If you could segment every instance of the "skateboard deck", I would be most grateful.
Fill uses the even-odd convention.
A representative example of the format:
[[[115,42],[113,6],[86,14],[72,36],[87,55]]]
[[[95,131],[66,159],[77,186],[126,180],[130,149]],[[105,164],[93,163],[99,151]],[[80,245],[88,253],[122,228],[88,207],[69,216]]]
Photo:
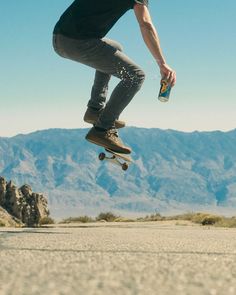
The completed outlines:
[[[111,162],[119,166],[125,171],[129,168],[129,164],[132,163],[132,159],[129,155],[115,152],[109,149],[105,148],[105,152],[107,153],[101,152],[99,155],[99,160],[103,161],[104,160],[110,161]]]

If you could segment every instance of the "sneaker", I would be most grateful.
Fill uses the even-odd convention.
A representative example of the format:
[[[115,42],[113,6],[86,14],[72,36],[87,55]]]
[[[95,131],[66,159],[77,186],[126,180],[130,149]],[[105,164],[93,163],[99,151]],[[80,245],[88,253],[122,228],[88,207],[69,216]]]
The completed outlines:
[[[87,109],[84,116],[84,121],[91,124],[95,124],[98,119],[100,115],[103,110],[104,109],[97,110],[89,108],[87,108]],[[124,121],[116,120],[115,123],[115,128],[119,129],[125,127],[125,123]]]
[[[120,139],[116,130],[115,129],[105,130],[101,130],[97,128],[93,127],[88,133],[85,138],[89,141],[93,143],[108,149],[110,149],[115,152],[120,153],[129,154],[131,153],[131,149],[123,144],[122,140]]]

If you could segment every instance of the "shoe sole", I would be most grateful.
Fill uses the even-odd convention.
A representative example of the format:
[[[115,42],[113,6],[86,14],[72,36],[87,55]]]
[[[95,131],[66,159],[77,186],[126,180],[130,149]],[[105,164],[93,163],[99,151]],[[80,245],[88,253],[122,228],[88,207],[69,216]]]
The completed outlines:
[[[118,151],[113,149],[109,146],[105,145],[103,145],[100,143],[94,141],[90,139],[86,138],[86,140],[94,144],[102,147],[106,149],[109,149],[117,153],[124,154],[131,154],[131,150],[130,152],[124,152],[126,151],[121,152],[123,151]]]
[[[86,121],[86,123],[94,125],[96,122],[97,121],[91,120],[84,120],[85,123]],[[116,122],[115,125],[115,127],[118,129],[124,128],[125,126],[126,125],[122,126],[117,126]]]

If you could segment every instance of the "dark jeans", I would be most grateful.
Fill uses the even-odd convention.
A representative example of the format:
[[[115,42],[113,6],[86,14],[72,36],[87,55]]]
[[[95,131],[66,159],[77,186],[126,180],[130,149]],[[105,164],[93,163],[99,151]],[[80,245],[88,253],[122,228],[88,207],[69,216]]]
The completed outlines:
[[[145,79],[145,75],[141,68],[138,66],[122,52],[121,44],[107,38],[99,39],[93,39],[81,40],[73,39],[60,35],[53,35],[53,45],[56,52],[61,56],[81,63],[96,69],[94,84],[91,93],[91,97],[88,103],[88,107],[99,109],[104,108],[96,125],[105,129],[114,128],[114,123],[116,119],[118,119],[121,113],[141,87]],[[121,80],[112,93],[110,98],[106,104],[108,85],[111,76],[115,76]]]

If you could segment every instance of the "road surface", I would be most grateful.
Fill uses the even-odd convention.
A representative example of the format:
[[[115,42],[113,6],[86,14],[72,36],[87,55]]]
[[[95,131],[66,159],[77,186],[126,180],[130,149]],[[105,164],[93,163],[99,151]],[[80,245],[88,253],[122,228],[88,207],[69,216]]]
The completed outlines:
[[[160,222],[152,223],[107,223],[78,225],[73,227],[58,227],[35,229],[18,229],[0,228],[0,295],[60,294],[103,295],[147,295],[158,294],[202,295],[206,294],[213,295],[236,295],[236,229],[209,228],[187,225],[176,225],[172,223]]]

